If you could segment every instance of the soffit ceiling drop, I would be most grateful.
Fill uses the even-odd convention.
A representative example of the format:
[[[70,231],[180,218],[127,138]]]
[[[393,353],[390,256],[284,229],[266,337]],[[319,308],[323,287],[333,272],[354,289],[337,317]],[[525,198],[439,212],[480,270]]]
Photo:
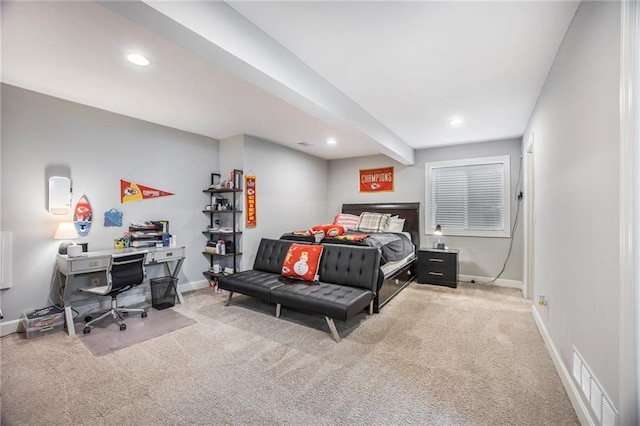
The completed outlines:
[[[577,8],[577,2],[197,2],[2,2],[2,82],[175,128],[219,139],[245,133],[253,135],[330,160],[382,153],[404,164],[413,164],[413,149],[521,136],[562,39]],[[150,65],[141,69],[127,62],[124,55],[135,49],[152,60]],[[448,122],[454,115],[464,119],[464,123],[453,128]],[[339,141],[335,146],[324,144],[329,137]]]

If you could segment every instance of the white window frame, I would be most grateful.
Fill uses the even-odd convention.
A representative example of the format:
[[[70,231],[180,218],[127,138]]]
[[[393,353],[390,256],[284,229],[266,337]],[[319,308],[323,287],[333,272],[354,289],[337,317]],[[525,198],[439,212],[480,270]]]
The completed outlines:
[[[511,225],[510,180],[511,182],[510,158],[507,154],[503,156],[485,157],[459,160],[432,162],[425,163],[425,203],[426,207],[425,212],[425,233],[428,235],[433,235],[436,224],[432,223],[431,186],[431,174],[433,169],[439,168],[469,166],[498,163],[503,163],[503,177],[504,181],[503,186],[503,230],[487,230],[483,231],[475,230],[459,230],[447,229],[443,227],[442,234],[447,235],[479,237],[486,237],[509,238],[511,235]]]

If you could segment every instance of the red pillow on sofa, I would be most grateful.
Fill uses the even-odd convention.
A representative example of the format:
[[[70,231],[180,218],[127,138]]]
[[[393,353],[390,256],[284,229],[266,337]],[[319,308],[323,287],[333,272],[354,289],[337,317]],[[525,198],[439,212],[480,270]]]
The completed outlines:
[[[316,280],[320,258],[322,254],[323,246],[319,245],[305,245],[293,243],[290,247],[283,264],[281,276],[301,279],[307,281],[312,281]]]

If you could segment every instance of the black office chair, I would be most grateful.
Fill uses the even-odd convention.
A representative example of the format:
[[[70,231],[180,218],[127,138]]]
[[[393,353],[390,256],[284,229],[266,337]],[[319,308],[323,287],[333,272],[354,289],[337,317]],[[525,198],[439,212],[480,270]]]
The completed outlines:
[[[119,324],[121,332],[126,329],[122,313],[140,313],[143,318],[147,316],[146,309],[140,308],[121,308],[117,307],[117,296],[122,293],[144,282],[146,277],[145,262],[147,251],[141,251],[133,253],[112,254],[109,265],[107,269],[107,285],[98,287],[82,288],[78,291],[100,296],[111,296],[111,309],[94,319],[91,315],[85,317],[86,324],[83,332],[86,334],[91,332],[91,327],[96,323],[110,316]]]

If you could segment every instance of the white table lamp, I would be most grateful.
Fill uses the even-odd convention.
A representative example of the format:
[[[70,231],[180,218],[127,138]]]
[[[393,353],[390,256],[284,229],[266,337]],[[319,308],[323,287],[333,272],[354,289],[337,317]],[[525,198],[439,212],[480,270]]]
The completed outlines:
[[[76,245],[71,240],[79,238],[78,234],[75,228],[74,223],[70,222],[63,222],[59,223],[55,234],[53,239],[60,240],[66,240],[61,243],[58,250],[60,254],[67,254],[68,248],[71,245]]]

